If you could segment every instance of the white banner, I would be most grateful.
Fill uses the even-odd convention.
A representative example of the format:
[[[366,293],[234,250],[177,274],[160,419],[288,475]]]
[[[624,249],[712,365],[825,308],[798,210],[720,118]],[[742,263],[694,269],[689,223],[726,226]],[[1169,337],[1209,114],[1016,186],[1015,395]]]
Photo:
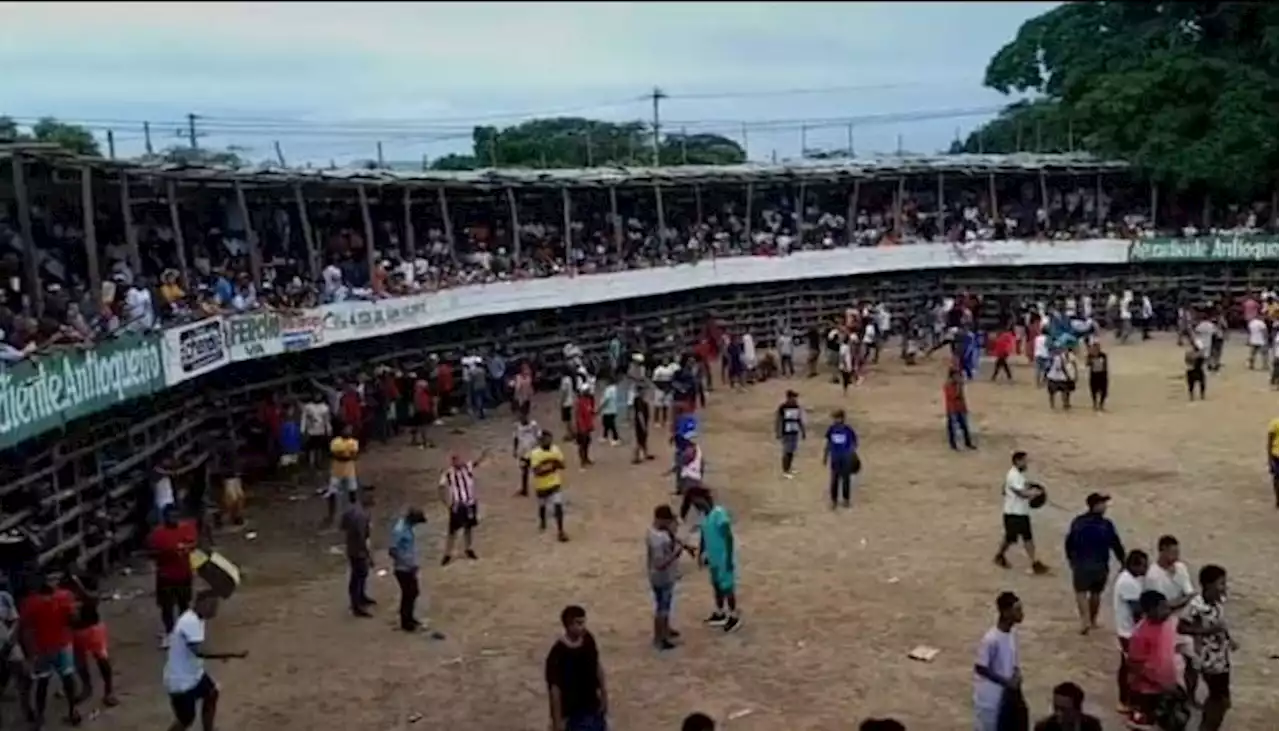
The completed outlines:
[[[214,317],[196,322],[164,330],[162,345],[166,386],[171,386],[220,368],[232,361],[223,336],[223,317]]]

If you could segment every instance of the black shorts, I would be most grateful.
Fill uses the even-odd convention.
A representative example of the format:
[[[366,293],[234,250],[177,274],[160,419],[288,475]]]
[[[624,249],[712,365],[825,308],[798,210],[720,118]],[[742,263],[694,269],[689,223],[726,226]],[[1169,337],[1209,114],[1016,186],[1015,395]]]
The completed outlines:
[[[1017,515],[1003,514],[1004,541],[1011,544],[1020,541],[1029,542],[1033,541],[1030,515]]]
[[[453,506],[450,511],[448,523],[448,533],[455,533],[460,530],[474,528],[478,523],[478,510],[476,505],[461,505],[459,506]]]
[[[561,407],[560,412],[560,418],[563,423],[568,424],[572,421],[572,407]]]
[[[196,720],[198,707],[204,701],[216,694],[217,688],[213,680],[205,673],[194,688],[181,693],[169,693],[170,703],[176,720],[185,727],[193,724]]]
[[[431,425],[434,421],[434,414],[430,411],[415,410],[412,422],[414,426],[421,427],[425,427]]]
[[[590,445],[592,440],[592,436],[591,432],[578,432],[575,436],[576,441],[579,446],[585,447]]]
[[[1230,671],[1218,673],[1202,673],[1201,677],[1207,690],[1208,695],[1208,699],[1219,700],[1229,700],[1231,695],[1230,692]]]
[[[1048,380],[1048,391],[1051,393],[1072,393],[1075,389],[1075,381],[1060,381]]]
[[[308,453],[327,453],[329,449],[330,439],[323,435],[310,435],[306,437],[305,448]]]
[[[1072,584],[1075,592],[1080,593],[1102,594],[1105,590],[1108,580],[1108,568],[1104,566],[1081,566],[1072,568]]]
[[[157,577],[155,594],[157,603],[160,608],[172,607],[178,612],[184,611],[190,606],[193,596],[193,581],[179,582],[166,581]]]

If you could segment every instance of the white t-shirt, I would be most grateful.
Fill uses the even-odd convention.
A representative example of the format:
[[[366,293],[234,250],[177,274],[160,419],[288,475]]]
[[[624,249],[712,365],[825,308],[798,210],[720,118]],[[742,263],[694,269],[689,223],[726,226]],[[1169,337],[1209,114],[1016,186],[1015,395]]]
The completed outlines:
[[[172,694],[183,693],[195,688],[205,674],[204,660],[194,653],[191,646],[203,644],[205,637],[205,622],[194,611],[189,609],[178,618],[170,635],[166,662],[163,673],[163,680],[167,691]]]
[[[1138,602],[1144,589],[1143,579],[1134,576],[1124,569],[1117,577],[1113,587],[1113,603],[1115,630],[1118,637],[1125,639],[1131,638],[1136,623],[1131,606]]]
[[[301,414],[301,431],[308,436],[325,436],[329,434],[331,429],[331,412],[327,404],[314,402],[304,404]]]
[[[149,329],[154,326],[155,317],[150,290],[139,287],[131,287],[126,291],[125,303],[127,318],[131,327],[139,329]]]
[[[1186,563],[1179,561],[1174,564],[1171,571],[1167,570],[1154,562],[1149,568],[1144,579],[1147,590],[1157,591],[1164,595],[1170,603],[1176,603],[1196,593]]]
[[[322,277],[324,288],[324,295],[333,296],[343,284],[343,276],[340,268],[335,265],[331,264],[322,269]]]
[[[839,352],[839,368],[845,372],[853,372],[853,349],[849,342],[845,342],[840,345]]]
[[[1038,359],[1041,358],[1049,358],[1048,339],[1046,335],[1042,333],[1036,336],[1034,340],[1033,349],[1034,357]]]
[[[1027,485],[1024,473],[1015,466],[1009,469],[1004,482],[1004,497],[1003,514],[1007,515],[1030,516],[1031,510],[1029,499],[1017,495],[1013,490],[1025,490]]]
[[[153,487],[154,503],[156,510],[161,511],[167,506],[175,503],[175,498],[173,486],[171,478],[167,476],[160,476],[155,481]]]
[[[1267,341],[1267,327],[1265,322],[1259,318],[1254,318],[1248,322],[1248,341],[1250,346],[1262,347],[1266,345]]]
[[[573,406],[575,399],[573,377],[566,375],[561,377],[560,388],[561,404],[562,408],[568,408]]]

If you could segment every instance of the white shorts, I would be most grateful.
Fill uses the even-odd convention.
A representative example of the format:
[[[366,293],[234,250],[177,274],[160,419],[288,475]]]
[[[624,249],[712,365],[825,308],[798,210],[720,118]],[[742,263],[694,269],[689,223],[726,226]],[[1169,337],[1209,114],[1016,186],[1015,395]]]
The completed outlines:
[[[325,494],[326,497],[336,496],[345,490],[348,493],[353,493],[358,491],[358,483],[356,477],[345,477],[331,476]]]
[[[555,506],[562,506],[564,503],[564,498],[562,490],[558,489],[548,494],[537,494],[537,500],[539,507],[544,507],[548,505]]]
[[[661,408],[670,408],[673,403],[673,395],[669,392],[659,392],[657,400],[657,406]]]

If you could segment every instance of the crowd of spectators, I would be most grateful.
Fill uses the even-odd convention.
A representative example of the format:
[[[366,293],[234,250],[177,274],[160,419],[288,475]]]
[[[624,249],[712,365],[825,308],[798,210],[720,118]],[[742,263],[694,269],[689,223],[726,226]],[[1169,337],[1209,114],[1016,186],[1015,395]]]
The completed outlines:
[[[509,209],[493,198],[462,202],[452,243],[435,208],[421,203],[412,253],[405,244],[403,208],[372,204],[373,242],[365,241],[362,213],[354,201],[330,200],[308,203],[309,221],[316,237],[319,278],[313,279],[294,201],[259,199],[250,208],[262,261],[260,280],[251,277],[247,228],[237,205],[226,198],[182,204],[185,271],[167,205],[144,201],[132,212],[141,266],[132,267],[120,211],[97,210],[95,226],[103,282],[89,286],[79,208],[35,203],[31,212],[43,293],[43,312],[34,313],[25,278],[15,210],[0,206],[0,360],[12,363],[48,347],[85,345],[102,338],[140,332],[223,313],[304,308],[331,302],[400,296],[466,284],[691,264],[706,258],[751,255],[783,256],[798,251],[844,247],[1019,239],[1138,238],[1154,236],[1148,197],[1101,193],[1092,187],[1052,188],[1046,196],[1023,180],[1006,183],[994,213],[984,179],[975,177],[972,187],[949,190],[941,207],[934,192],[908,192],[898,203],[889,186],[877,196],[873,185],[857,204],[851,226],[845,191],[814,188],[774,188],[756,196],[749,226],[745,201],[737,189],[704,190],[695,210],[690,198],[673,196],[660,217],[651,205],[637,205],[616,219],[601,201],[586,194],[574,202],[566,237],[563,217],[547,206],[523,213],[513,237]],[[1162,235],[1187,236],[1256,233],[1275,221],[1268,204],[1224,208],[1212,227],[1198,228],[1199,215],[1161,209]]]

